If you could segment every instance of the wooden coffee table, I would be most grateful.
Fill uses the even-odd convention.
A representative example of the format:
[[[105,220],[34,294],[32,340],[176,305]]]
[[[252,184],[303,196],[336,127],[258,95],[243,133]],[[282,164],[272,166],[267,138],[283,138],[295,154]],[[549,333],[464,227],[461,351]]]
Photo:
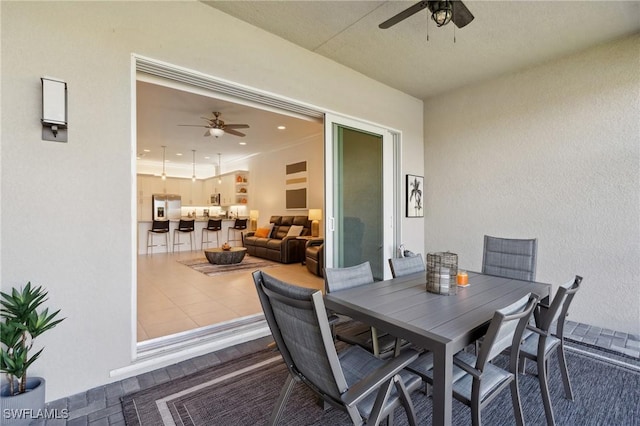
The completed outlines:
[[[246,254],[247,248],[243,247],[232,247],[228,250],[224,250],[220,248],[213,248],[205,249],[204,253],[209,263],[221,265],[236,264],[241,262]]]

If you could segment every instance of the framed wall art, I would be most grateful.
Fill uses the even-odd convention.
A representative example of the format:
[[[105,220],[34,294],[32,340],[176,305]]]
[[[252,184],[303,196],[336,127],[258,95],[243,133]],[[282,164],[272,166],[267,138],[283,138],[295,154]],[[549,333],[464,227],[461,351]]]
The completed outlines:
[[[407,174],[406,177],[406,217],[424,217],[423,199],[422,197],[423,193],[424,176],[419,176]]]
[[[307,161],[303,161],[297,163],[287,164],[286,167],[285,189],[286,193],[285,196],[286,204],[285,208],[288,210],[307,209],[307,188],[308,184],[307,177]]]

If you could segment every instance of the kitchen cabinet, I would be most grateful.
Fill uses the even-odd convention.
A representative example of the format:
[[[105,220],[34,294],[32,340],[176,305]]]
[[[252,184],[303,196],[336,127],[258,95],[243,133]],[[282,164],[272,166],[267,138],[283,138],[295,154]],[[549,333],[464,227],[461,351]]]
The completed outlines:
[[[138,220],[150,220],[152,213],[152,194],[177,194],[181,196],[182,206],[211,206],[211,195],[220,193],[220,206],[246,205],[249,201],[249,172],[240,170],[207,179],[194,182],[188,178],[173,178],[169,177],[163,180],[158,176],[146,175],[137,175],[137,196]]]

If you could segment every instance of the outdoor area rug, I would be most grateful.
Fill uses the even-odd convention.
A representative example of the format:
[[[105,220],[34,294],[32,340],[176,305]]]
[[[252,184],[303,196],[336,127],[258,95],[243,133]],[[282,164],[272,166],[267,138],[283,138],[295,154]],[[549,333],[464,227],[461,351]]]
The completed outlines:
[[[273,407],[288,373],[277,351],[266,349],[178,379],[123,397],[123,410],[127,425],[191,425],[198,426],[221,425],[267,425]],[[568,349],[567,358],[575,401],[566,401],[555,355],[550,362],[550,391],[557,425],[638,425],[640,416],[640,370],[632,366],[617,365]],[[321,409],[314,395],[305,385],[298,383],[290,396],[281,425],[351,425],[347,414],[335,408]],[[529,363],[527,369],[529,374],[520,377],[519,384],[525,423],[529,425],[546,425],[538,381],[535,375],[535,366]],[[510,392],[506,389],[482,411],[482,422],[489,425],[514,424]],[[420,425],[431,424],[432,401],[419,390],[411,394]],[[453,425],[470,425],[470,409],[455,400],[453,401]],[[397,425],[408,425],[404,410],[397,409],[394,418]],[[508,359],[501,355],[495,362],[504,367]]]
[[[257,269],[262,269],[275,266],[280,266],[280,263],[247,255],[246,254],[241,263],[228,265],[216,265],[209,263],[205,257],[201,257],[193,259],[183,260],[179,260],[177,261],[197,271],[209,276],[213,276],[244,271],[253,271]]]

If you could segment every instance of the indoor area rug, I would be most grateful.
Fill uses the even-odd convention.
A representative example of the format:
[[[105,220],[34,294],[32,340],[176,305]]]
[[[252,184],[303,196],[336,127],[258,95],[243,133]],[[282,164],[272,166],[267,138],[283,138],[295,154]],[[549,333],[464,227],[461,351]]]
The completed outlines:
[[[205,257],[201,257],[193,259],[183,260],[179,260],[177,261],[197,271],[209,276],[213,276],[244,271],[253,271],[257,269],[262,269],[275,266],[281,266],[280,263],[256,257],[245,255],[245,256],[241,263],[226,265],[216,265],[209,263]]]
[[[267,425],[273,407],[288,373],[277,351],[266,349],[145,390],[123,397],[123,410],[127,425],[191,425],[198,426],[221,425]],[[581,353],[567,350],[567,358],[575,401],[566,400],[556,360],[552,357],[550,368],[550,392],[557,424],[596,425],[610,424],[623,425],[637,424],[640,417],[640,369],[613,364]],[[285,425],[351,425],[347,414],[335,408],[321,409],[314,395],[305,385],[297,383],[289,399],[281,423]],[[532,425],[546,425],[535,367],[529,363],[527,369],[530,374],[520,375],[519,386],[525,423]],[[506,390],[481,411],[483,423],[493,425],[514,424],[510,392]],[[414,391],[412,397],[419,425],[431,425],[431,399],[420,391]],[[469,425],[471,419],[470,409],[454,399],[452,421],[453,425]],[[395,421],[399,426],[408,424],[404,411],[398,408],[395,413]],[[500,364],[509,362],[502,354],[496,362]]]

